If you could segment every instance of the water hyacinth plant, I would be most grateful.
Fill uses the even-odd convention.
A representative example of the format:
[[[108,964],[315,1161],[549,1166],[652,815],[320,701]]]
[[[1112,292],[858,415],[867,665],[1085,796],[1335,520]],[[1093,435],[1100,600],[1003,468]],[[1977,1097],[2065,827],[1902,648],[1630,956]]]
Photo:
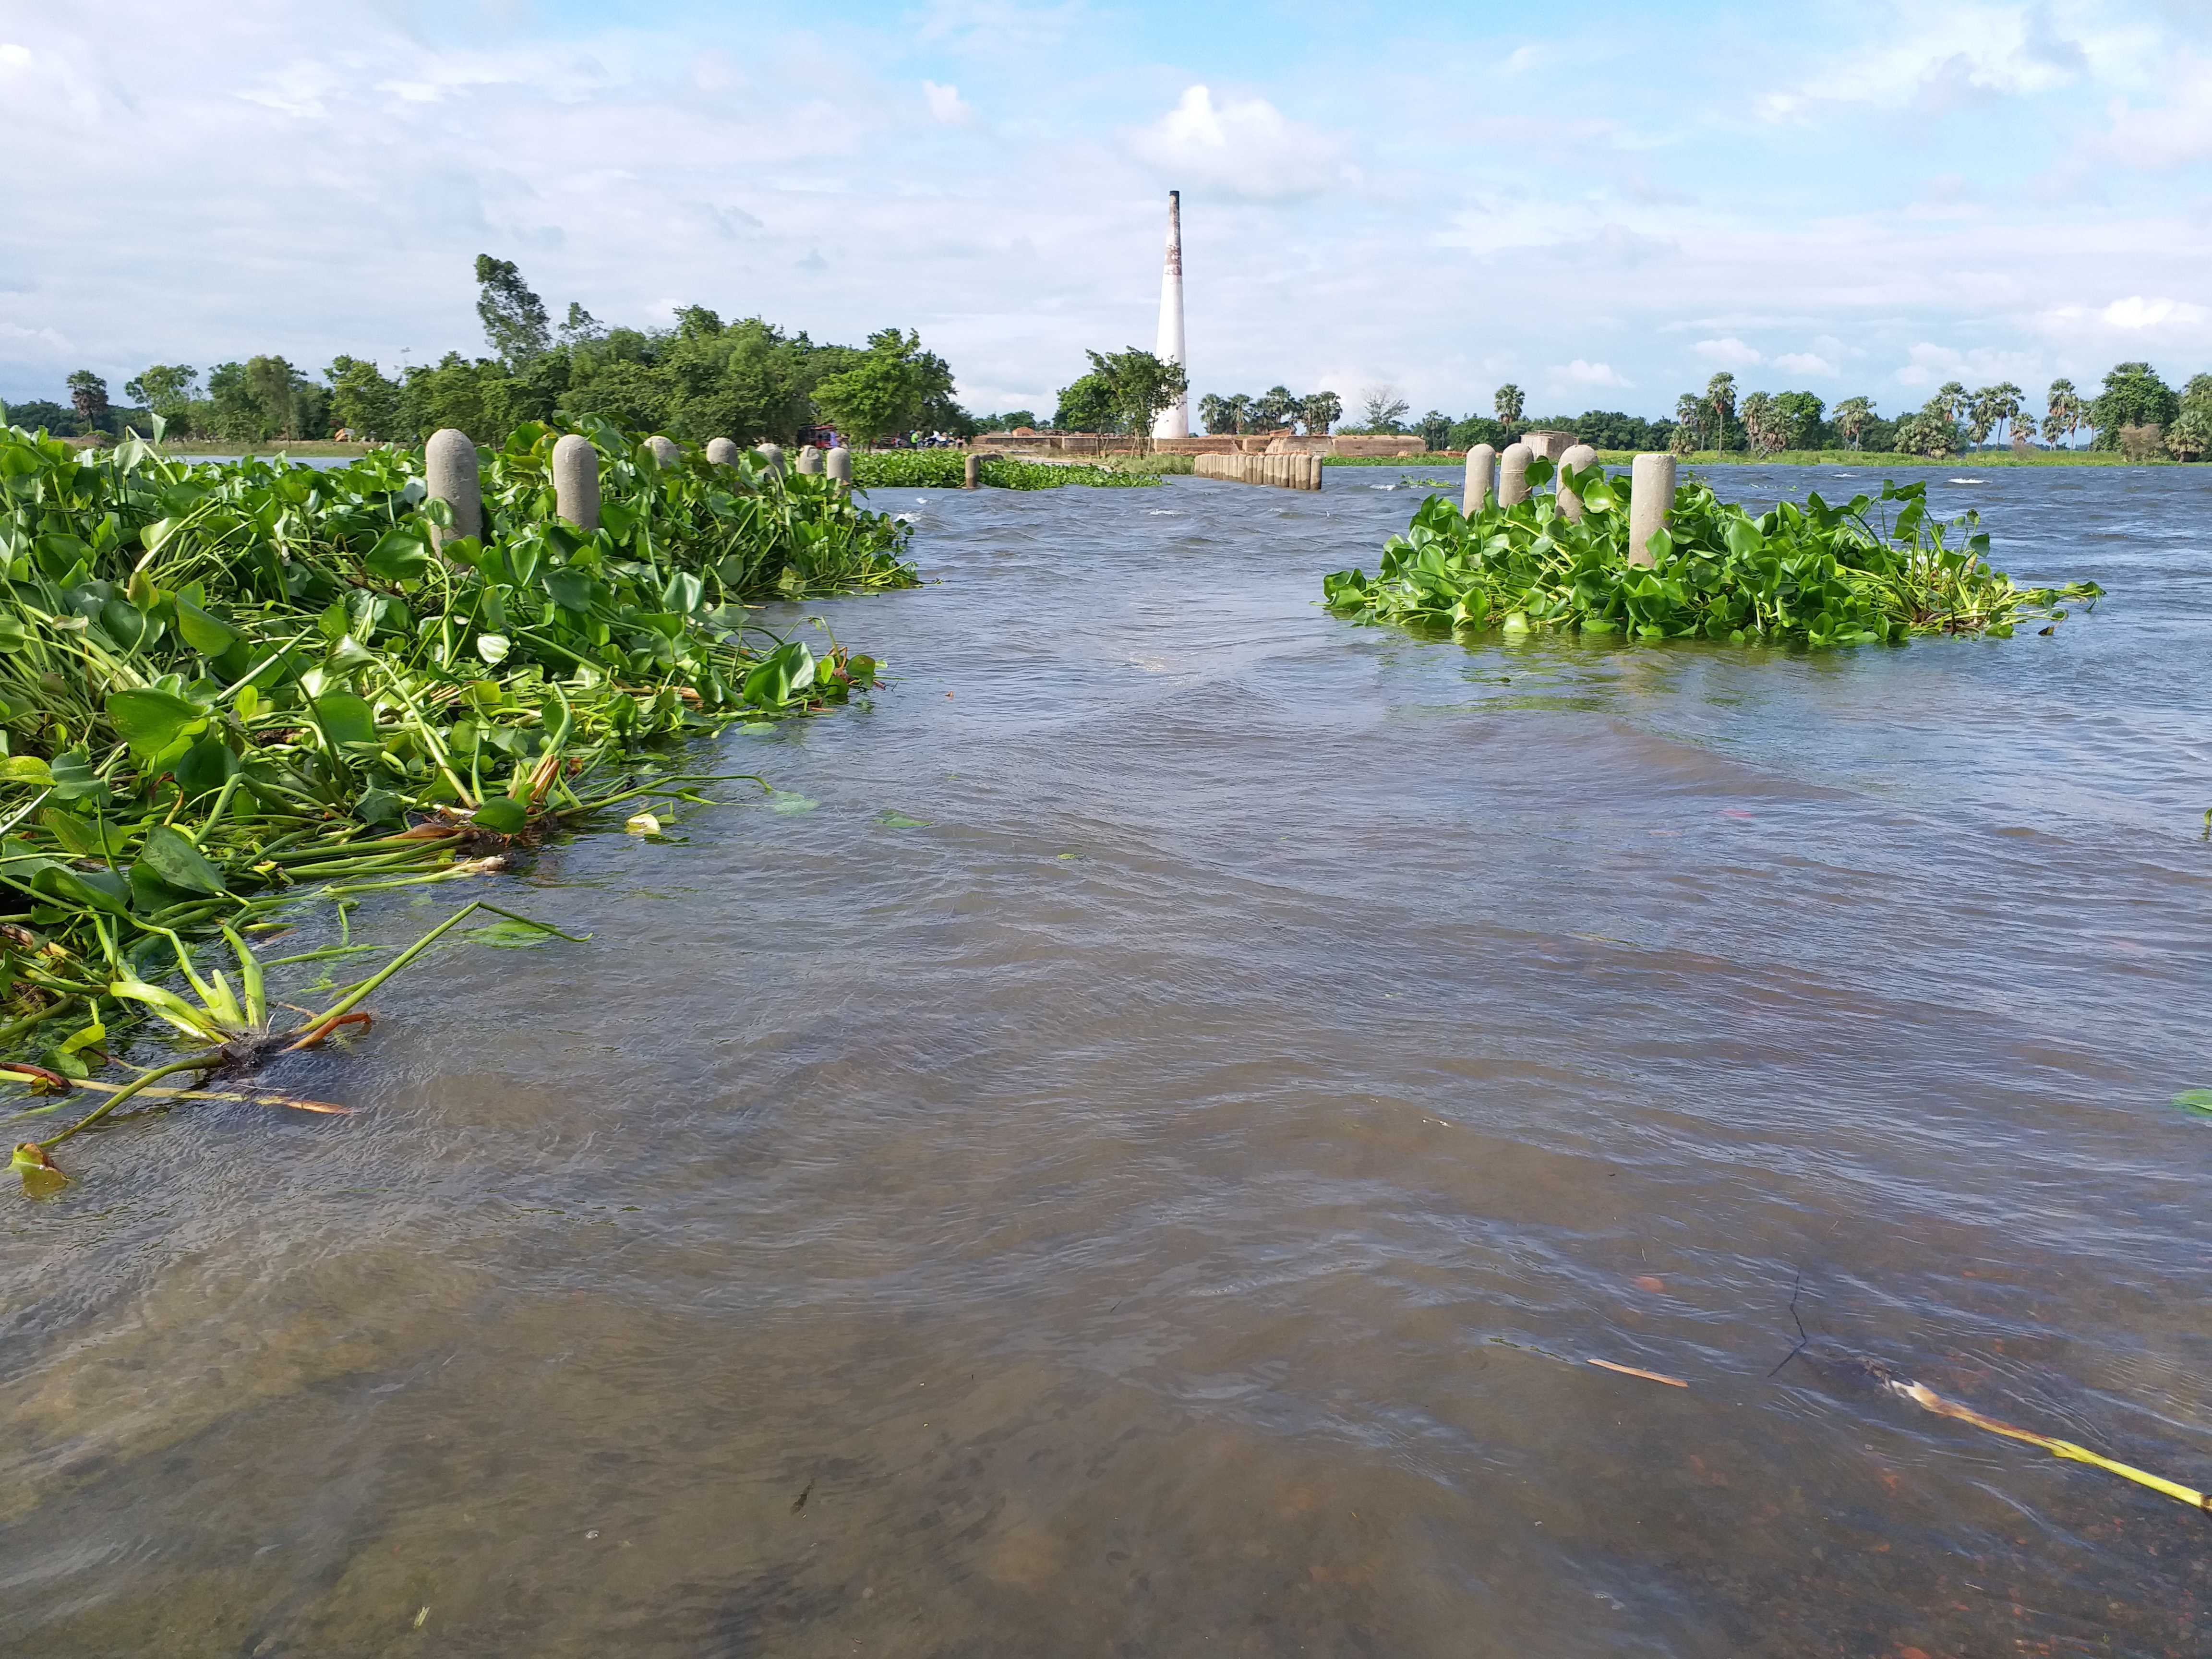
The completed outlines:
[[[1390,538],[1374,579],[1354,568],[1323,578],[1324,601],[1340,616],[1442,629],[1556,629],[1646,639],[1693,638],[1824,647],[1902,641],[1915,634],[2010,635],[2020,620],[2063,618],[2062,602],[2094,602],[2103,592],[2094,581],[2023,590],[1986,563],[1989,540],[1973,512],[1945,524],[1927,513],[1924,483],[1894,485],[1832,507],[1816,493],[1755,518],[1694,479],[1681,486],[1647,568],[1628,560],[1629,478],[1596,467],[1565,472],[1561,483],[1583,498],[1586,517],[1577,524],[1547,494],[1504,508],[1492,500],[1471,517],[1443,495],[1426,499],[1405,534]],[[1549,478],[1552,465],[1539,459],[1528,470],[1532,484]]]
[[[1159,483],[1159,472],[1079,463],[1047,463],[997,455],[982,457],[978,473],[983,487],[1024,490],[1054,489],[1072,485],[1103,487],[1146,486]],[[966,451],[949,447],[856,453],[853,481],[856,489],[956,489],[963,485]]]
[[[550,825],[654,797],[699,797],[669,744],[734,719],[774,717],[832,705],[876,683],[877,664],[833,643],[825,655],[760,626],[750,601],[914,585],[902,526],[856,505],[824,477],[779,477],[750,457],[725,468],[690,453],[664,467],[645,445],[603,423],[586,431],[600,454],[604,525],[588,534],[554,517],[550,428],[526,426],[482,459],[485,533],[455,538],[444,503],[426,501],[421,452],[384,451],[329,471],[252,461],[216,467],[168,460],[135,439],[101,454],[0,428],[0,1053],[37,1051],[56,1075],[83,1077],[112,1021],[170,1008],[152,994],[187,963],[185,939],[225,929],[234,944],[308,890],[335,895],[482,870]],[[46,1041],[64,1018],[99,1039]]]

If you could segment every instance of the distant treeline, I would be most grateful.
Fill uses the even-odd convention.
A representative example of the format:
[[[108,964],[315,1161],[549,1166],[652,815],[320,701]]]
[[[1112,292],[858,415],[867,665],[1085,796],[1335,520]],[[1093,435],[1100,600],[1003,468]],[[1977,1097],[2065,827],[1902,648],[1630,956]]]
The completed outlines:
[[[149,429],[153,414],[165,418],[170,434],[242,444],[334,436],[416,441],[447,426],[495,445],[524,422],[601,415],[623,427],[698,442],[714,436],[790,442],[809,426],[832,425],[854,442],[869,443],[914,431],[969,436],[977,425],[952,399],[952,370],[912,333],[886,328],[860,347],[817,343],[753,317],[727,323],[706,307],[684,307],[669,328],[606,327],[574,302],[557,331],[514,264],[486,256],[477,259],[478,312],[494,356],[469,357],[458,351],[388,374],[376,362],[340,355],[317,378],[274,354],[218,364],[203,377],[191,365],[155,364],[125,384],[125,404],[112,401],[105,381],[88,370],[68,378],[68,402],[37,401],[4,406],[7,422],[65,436]]]

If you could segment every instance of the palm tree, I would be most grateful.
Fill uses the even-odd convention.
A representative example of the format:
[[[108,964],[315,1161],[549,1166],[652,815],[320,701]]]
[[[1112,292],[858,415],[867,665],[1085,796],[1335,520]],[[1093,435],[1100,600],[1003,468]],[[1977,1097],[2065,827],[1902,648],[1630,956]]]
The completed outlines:
[[[1225,399],[1226,412],[1233,430],[1240,434],[1245,431],[1253,414],[1254,402],[1252,398],[1245,394],[1236,394]]]
[[[1686,453],[1695,450],[1700,422],[1702,404],[1696,392],[1686,392],[1679,397],[1675,414],[1676,429],[1672,447],[1677,453]]]
[[[1525,404],[1523,391],[1516,385],[1509,382],[1498,387],[1494,395],[1493,404],[1496,418],[1503,424],[1510,428],[1517,426],[1522,417]]]
[[[1723,371],[1711,377],[1705,392],[1705,401],[1714,415],[1715,440],[1712,447],[1717,452],[1725,447],[1728,425],[1736,409],[1736,386],[1732,373]]]
[[[2082,410],[2081,400],[2073,382],[2069,379],[2061,378],[2051,381],[2047,394],[2046,415],[2042,429],[2045,441],[2055,445],[2063,441],[2070,447],[2073,435],[2081,428]]]
[[[1208,393],[1200,399],[1200,419],[1207,434],[1217,434],[1230,431],[1234,421],[1229,411],[1229,400],[1219,395]]]
[[[1991,428],[2016,422],[2022,410],[2023,392],[2019,386],[2008,381],[1986,389],[1976,394],[1974,419],[1978,424],[1986,418]]]
[[[1321,436],[1328,434],[1332,427],[1342,416],[1342,402],[1336,393],[1325,390],[1310,395],[1302,400],[1300,405],[1302,418],[1309,435]]]
[[[1752,453],[1760,455],[1773,453],[1785,447],[1784,418],[1770,395],[1763,391],[1752,392],[1742,403],[1741,420]]]
[[[1831,416],[1831,422],[1851,448],[1858,448],[1866,427],[1874,419],[1874,406],[1871,399],[1860,396],[1844,400],[1837,404]]]
[[[1972,404],[1971,396],[1960,382],[1954,380],[1943,384],[1924,408],[1923,412],[1934,412],[1948,420],[1954,428],[1966,416]]]

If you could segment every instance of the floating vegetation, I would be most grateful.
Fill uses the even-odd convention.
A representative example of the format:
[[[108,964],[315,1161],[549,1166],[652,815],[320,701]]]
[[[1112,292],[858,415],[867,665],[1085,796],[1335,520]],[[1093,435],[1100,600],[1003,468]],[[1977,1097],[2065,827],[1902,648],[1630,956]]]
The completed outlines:
[[[0,428],[0,1054],[23,1054],[58,1077],[85,1079],[112,1025],[151,1012],[175,1022],[164,975],[193,976],[187,941],[221,932],[233,944],[311,892],[337,898],[486,871],[552,827],[619,807],[644,817],[655,798],[709,803],[672,750],[684,737],[836,704],[876,684],[877,663],[831,641],[825,655],[759,624],[751,601],[915,585],[903,526],[857,507],[825,478],[776,476],[750,455],[721,467],[690,453],[664,467],[646,447],[603,422],[586,431],[600,454],[603,528],[587,534],[554,517],[550,428],[526,425],[483,460],[484,535],[455,538],[445,504],[427,500],[421,452],[380,451],[341,469],[179,463],[135,440],[100,453]]]
[[[984,487],[1024,490],[1053,489],[1073,485],[1103,487],[1146,486],[1158,483],[1162,469],[1115,466],[1073,462],[1042,462],[988,454],[980,460],[980,481]],[[854,453],[854,479],[855,489],[957,489],[963,486],[967,451],[948,447]]]
[[[1831,507],[1816,494],[1755,518],[1694,479],[1682,484],[1648,567],[1628,561],[1629,479],[1592,466],[1563,480],[1584,501],[1585,519],[1571,520],[1548,494],[1504,508],[1493,500],[1470,518],[1443,495],[1425,501],[1407,532],[1386,544],[1376,578],[1353,568],[1323,578],[1324,602],[1352,619],[1446,629],[1555,629],[1650,639],[1694,637],[1822,647],[1902,641],[1915,634],[2010,635],[2020,620],[2063,618],[2062,602],[2094,602],[2103,592],[2094,581],[2023,590],[1985,562],[1989,540],[1973,512],[1944,524],[1928,514],[1924,483],[1884,484],[1881,494]],[[1550,464],[1539,459],[1528,470],[1532,483],[1550,477]]]

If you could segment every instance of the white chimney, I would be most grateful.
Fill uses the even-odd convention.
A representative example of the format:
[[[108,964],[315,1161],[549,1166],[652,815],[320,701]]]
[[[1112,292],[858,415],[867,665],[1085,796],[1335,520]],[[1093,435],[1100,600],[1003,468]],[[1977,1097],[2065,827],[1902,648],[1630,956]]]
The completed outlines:
[[[1182,364],[1186,360],[1180,228],[1179,191],[1170,191],[1160,316],[1155,355],[1163,361]],[[1187,392],[1157,416],[1152,434],[1155,439],[1189,437],[1188,398]]]

